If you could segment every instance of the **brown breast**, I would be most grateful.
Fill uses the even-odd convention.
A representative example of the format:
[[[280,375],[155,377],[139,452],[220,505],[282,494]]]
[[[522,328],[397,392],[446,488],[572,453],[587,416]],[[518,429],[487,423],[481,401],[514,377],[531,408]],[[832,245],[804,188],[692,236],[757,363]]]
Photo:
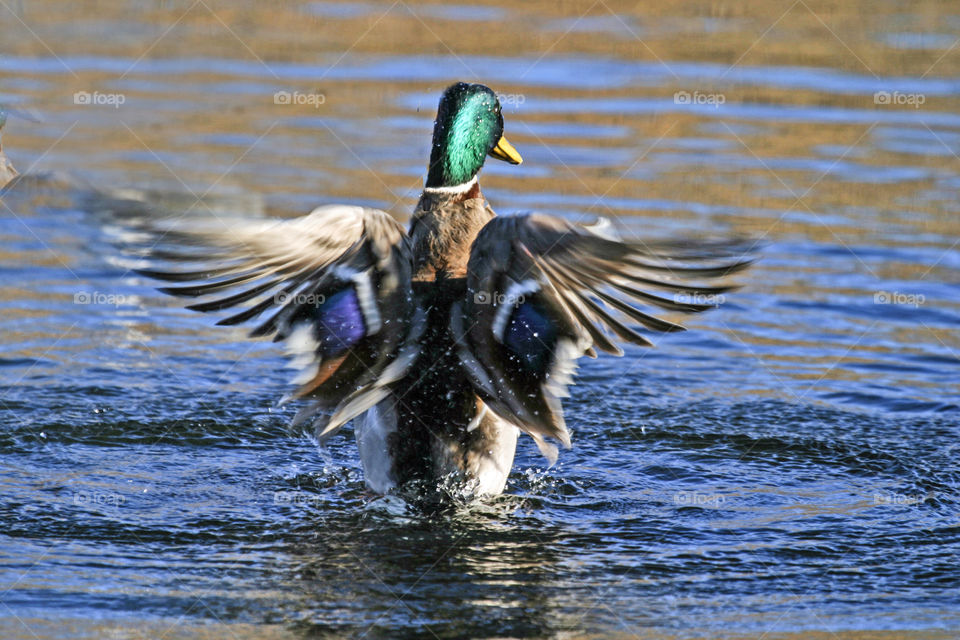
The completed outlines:
[[[414,281],[433,281],[439,278],[466,278],[470,248],[481,228],[495,215],[486,202],[479,190],[479,185],[464,194],[439,194],[423,193],[413,216],[410,231],[414,254]]]

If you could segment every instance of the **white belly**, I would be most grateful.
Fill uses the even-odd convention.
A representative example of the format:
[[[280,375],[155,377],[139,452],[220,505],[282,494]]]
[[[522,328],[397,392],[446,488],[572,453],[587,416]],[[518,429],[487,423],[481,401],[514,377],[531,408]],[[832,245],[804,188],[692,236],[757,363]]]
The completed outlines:
[[[397,418],[393,400],[388,398],[363,414],[355,423],[355,433],[366,483],[369,488],[378,493],[385,494],[398,486],[393,472],[393,462],[389,451],[388,436],[396,431]]]
[[[467,492],[477,497],[498,495],[503,492],[512,467],[519,431],[516,426],[500,418],[484,407],[479,418],[471,428],[479,428],[485,434],[481,446],[466,452],[448,443],[435,438],[432,453],[435,470],[439,475],[453,474],[465,480]],[[382,401],[355,421],[355,433],[367,487],[378,493],[385,494],[396,488],[398,484],[394,469],[389,443],[390,436],[397,432],[397,415],[393,398]]]
[[[494,496],[503,492],[510,472],[512,468],[519,431],[517,427],[510,423],[503,420],[488,410],[484,420],[489,422],[489,426],[494,437],[489,446],[483,451],[471,457],[468,462],[468,475],[477,481],[477,495]]]

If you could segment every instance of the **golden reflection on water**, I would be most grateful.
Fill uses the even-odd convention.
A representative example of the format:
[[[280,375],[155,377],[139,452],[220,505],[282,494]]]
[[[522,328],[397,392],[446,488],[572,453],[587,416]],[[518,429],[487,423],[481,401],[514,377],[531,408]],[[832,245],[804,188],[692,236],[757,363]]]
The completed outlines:
[[[885,291],[913,292],[957,279],[957,188],[960,184],[959,11],[941,2],[633,2],[486,2],[468,7],[418,2],[28,2],[0,7],[0,99],[39,116],[39,122],[10,117],[3,147],[18,168],[70,172],[103,187],[157,187],[232,197],[231,207],[281,216],[299,215],[324,202],[363,202],[407,217],[422,183],[437,95],[452,80],[484,81],[504,96],[506,133],[526,159],[521,167],[488,167],[482,181],[493,206],[501,212],[535,207],[562,214],[616,215],[633,232],[655,235],[742,234],[763,238],[775,246],[744,279],[741,310],[723,310],[689,322],[700,332],[714,331],[729,343],[720,353],[742,374],[744,396],[797,398],[766,379],[754,385],[751,370],[799,389],[830,391],[832,383],[872,382],[879,373],[861,366],[935,355],[956,366],[960,344],[955,325],[842,313]],[[163,352],[185,356],[237,340],[239,334],[194,324],[166,326],[177,303],[155,297],[131,301],[126,315],[98,306],[103,322],[76,324],[63,313],[93,261],[86,239],[46,218],[58,195],[5,197],[23,225],[0,237],[0,263],[54,272],[39,291],[11,279],[0,283],[0,305],[11,336],[3,357],[43,360],[33,371],[65,376],[83,370],[103,345],[125,345],[139,354],[123,366],[149,367],[150,340],[164,340]],[[911,377],[908,394],[929,400],[957,398],[957,376]],[[890,86],[923,94],[922,106],[877,104],[874,94]],[[281,628],[222,625],[233,637],[284,637]],[[677,92],[722,97],[723,103],[690,110],[675,102]],[[124,95],[121,106],[74,104],[76,92]],[[829,637],[944,637],[930,632],[840,632]],[[960,302],[938,289],[928,302],[956,319]],[[310,104],[275,104],[277,90],[323,97]],[[819,322],[824,309],[783,307],[784,301],[836,305],[830,322]],[[113,627],[78,620],[78,634],[102,638]],[[60,637],[61,625],[46,633],[41,621],[29,621],[38,637]],[[719,393],[712,379],[682,393]],[[781,634],[764,638],[818,638],[820,633]],[[42,250],[20,246],[23,238],[42,241]],[[190,638],[217,632],[193,628]]]
[[[129,2],[27,3],[14,5],[0,28],[6,62],[0,65],[4,99],[39,116],[40,123],[11,117],[4,145],[16,165],[76,173],[99,185],[164,185],[177,191],[224,192],[265,198],[269,214],[295,216],[322,202],[356,201],[378,205],[406,218],[421,186],[436,96],[452,80],[484,81],[505,96],[506,132],[528,160],[522,166],[488,168],[483,181],[494,207],[504,212],[531,207],[568,214],[634,217],[636,232],[654,234],[732,233],[837,247],[848,273],[861,279],[845,288],[861,301],[887,286],[956,280],[956,259],[945,260],[960,233],[955,194],[959,179],[960,120],[949,120],[958,108],[957,90],[926,90],[922,105],[876,105],[874,91],[907,78],[929,88],[960,73],[960,54],[950,46],[960,18],[935,2],[911,3],[909,10],[866,2],[696,2],[636,3],[612,1],[491,3],[451,7],[428,3]],[[836,295],[845,277],[826,288],[819,259],[785,269],[762,262],[746,280],[748,290],[775,299],[823,300]],[[759,364],[781,375],[815,379],[857,378],[857,370],[834,366],[838,355],[811,350],[788,359],[757,352]],[[928,322],[884,327],[889,344],[930,345],[956,358],[960,336]],[[70,267],[77,258],[57,237],[46,237],[44,253],[0,249],[12,263]],[[740,329],[725,330],[730,340],[756,348],[786,342],[795,347],[814,347],[819,338],[790,332],[770,338]],[[924,248],[928,257],[917,260],[860,258],[859,248]],[[721,97],[723,103],[693,111],[674,104],[676,91]],[[73,104],[75,92],[122,94],[121,106]],[[275,104],[276,90],[322,97],[309,104]],[[866,330],[862,323],[841,330],[834,343],[848,345]],[[10,301],[32,293],[6,284],[0,298]],[[812,374],[793,368],[798,359],[812,364]],[[874,357],[855,343],[849,356]],[[935,301],[956,314],[957,301]],[[35,210],[24,205],[18,215],[29,220]],[[710,315],[691,324],[717,326]]]

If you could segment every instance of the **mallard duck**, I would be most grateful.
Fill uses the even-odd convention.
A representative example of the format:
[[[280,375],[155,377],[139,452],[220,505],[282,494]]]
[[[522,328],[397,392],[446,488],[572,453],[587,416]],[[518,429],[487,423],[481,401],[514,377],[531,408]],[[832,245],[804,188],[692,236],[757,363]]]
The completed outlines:
[[[324,205],[303,218],[269,222],[233,222],[222,228],[170,228],[163,238],[177,247],[156,257],[197,262],[196,267],[142,269],[144,275],[179,284],[160,290],[182,297],[214,296],[187,308],[206,313],[241,306],[217,324],[234,325],[260,319],[250,335],[285,341],[297,373],[291,398],[304,402],[293,423],[312,421],[321,442],[352,420],[367,486],[382,494],[412,482],[454,481],[472,496],[495,495],[504,491],[520,432],[530,435],[551,463],[557,458],[556,442],[570,448],[571,438],[560,407],[580,356],[602,351],[622,355],[615,339],[649,347],[650,341],[611,312],[656,331],[680,331],[683,327],[641,311],[625,300],[675,311],[698,312],[714,306],[695,297],[716,295],[730,288],[688,285],[683,278],[715,278],[743,268],[748,261],[732,259],[719,245],[647,245],[641,242],[621,242],[606,224],[580,225],[539,213],[497,217],[483,195],[477,178],[487,156],[519,166],[523,158],[504,136],[504,122],[497,95],[485,85],[458,83],[444,90],[439,103],[426,182],[407,230],[385,211],[358,206]],[[681,294],[687,301],[655,295],[640,287]],[[199,252],[184,252],[184,246],[203,247]]]
[[[0,109],[0,190],[14,179],[19,174],[3,152],[2,143],[2,133],[6,120],[7,115],[5,110]]]

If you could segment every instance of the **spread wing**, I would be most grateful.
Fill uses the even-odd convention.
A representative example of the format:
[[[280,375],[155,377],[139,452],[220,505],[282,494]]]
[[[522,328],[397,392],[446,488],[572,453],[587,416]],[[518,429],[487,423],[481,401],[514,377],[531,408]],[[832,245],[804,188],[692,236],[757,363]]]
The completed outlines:
[[[258,320],[250,336],[274,336],[274,341],[285,340],[298,374],[294,381],[299,387],[290,397],[310,400],[296,416],[295,425],[314,417],[318,436],[323,438],[388,395],[390,386],[402,378],[417,354],[417,340],[424,324],[412,305],[410,248],[402,226],[384,211],[352,206],[333,205],[319,208],[303,218],[279,221],[214,221],[204,226],[176,224],[167,229],[153,228],[146,240],[153,243],[145,254],[153,261],[177,262],[177,268],[140,270],[143,275],[177,284],[160,289],[167,294],[201,300],[187,307],[200,312],[233,311],[217,324],[232,325]]]
[[[461,361],[477,393],[492,410],[530,434],[551,461],[556,458],[556,447],[545,442],[547,436],[571,446],[560,403],[572,381],[576,359],[585,354],[595,356],[594,347],[620,356],[622,352],[613,339],[645,346],[653,344],[628,323],[635,323],[657,332],[683,331],[683,327],[650,314],[649,307],[682,312],[700,312],[716,306],[710,302],[733,287],[695,285],[690,281],[717,278],[747,267],[750,261],[735,258],[737,246],[729,243],[673,244],[650,245],[618,241],[603,225],[575,226],[559,218],[538,214],[494,218],[482,229],[472,247],[468,268],[468,297],[454,309],[450,326]],[[651,293],[651,289],[673,293],[673,298]],[[629,302],[640,303],[647,311]]]

